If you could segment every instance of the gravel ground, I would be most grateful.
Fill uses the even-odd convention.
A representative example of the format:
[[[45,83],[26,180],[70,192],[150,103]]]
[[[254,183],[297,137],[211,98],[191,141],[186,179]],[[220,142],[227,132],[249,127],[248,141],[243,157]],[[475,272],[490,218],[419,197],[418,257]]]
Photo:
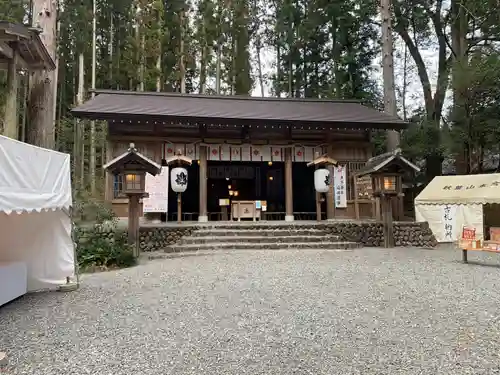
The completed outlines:
[[[270,251],[209,254],[197,257],[156,260],[131,269],[85,276],[80,292],[29,295],[0,309],[0,349],[9,352],[11,368],[0,370],[1,374],[63,375],[204,374],[454,374],[500,374],[500,258],[485,254],[471,254],[469,260],[481,260],[480,264],[461,264],[459,251],[402,249],[387,250],[366,248],[348,252],[308,251]]]

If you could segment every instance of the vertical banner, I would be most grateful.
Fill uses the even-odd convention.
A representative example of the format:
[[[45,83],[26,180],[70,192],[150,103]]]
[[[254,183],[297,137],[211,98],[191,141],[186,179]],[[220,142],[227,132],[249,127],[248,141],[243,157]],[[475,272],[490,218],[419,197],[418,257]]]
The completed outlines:
[[[443,235],[443,242],[452,242],[457,240],[458,234],[456,226],[457,206],[455,205],[443,205],[442,208],[442,223],[443,227],[442,231]]]
[[[271,161],[276,162],[282,162],[284,161],[282,147],[280,146],[271,146]]]
[[[227,144],[222,144],[220,147],[220,160],[223,161],[230,161],[231,159],[231,147]]]
[[[241,146],[241,161],[250,161],[252,160],[251,155],[251,146],[247,144]]]
[[[164,158],[167,159],[175,155],[175,149],[174,145],[170,143],[166,143],[164,146]]]
[[[197,151],[197,145],[193,144],[188,144],[185,146],[186,156],[193,160],[198,160],[199,157]]]
[[[241,146],[230,146],[231,155],[230,157],[231,161],[241,161]]]
[[[271,150],[271,146],[267,145],[263,146],[262,146],[261,150],[262,156],[262,161],[267,162],[268,162],[272,161]]]
[[[334,190],[335,208],[347,208],[347,185],[346,170],[346,166],[340,166],[334,167]]]
[[[294,157],[293,161],[298,162],[304,162],[305,160],[305,152],[304,147],[294,147]]]
[[[143,198],[143,213],[159,213],[168,212],[168,202],[169,180],[169,168],[164,165],[161,170],[160,174],[156,176],[146,173],[145,180],[145,191],[150,195],[146,198]]]
[[[261,146],[252,146],[251,149],[251,161],[257,162],[261,162],[262,161],[262,157]]]
[[[304,148],[304,158],[305,162],[311,162],[315,159],[314,152],[314,147],[306,146]]]
[[[210,145],[209,148],[208,160],[211,161],[220,161],[220,146],[218,145]]]

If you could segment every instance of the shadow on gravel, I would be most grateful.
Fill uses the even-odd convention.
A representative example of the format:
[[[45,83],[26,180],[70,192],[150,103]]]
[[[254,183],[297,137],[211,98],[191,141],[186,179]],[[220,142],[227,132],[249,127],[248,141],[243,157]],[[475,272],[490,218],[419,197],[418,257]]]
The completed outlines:
[[[463,261],[459,260],[457,260],[453,263],[463,264],[471,266],[477,266],[493,268],[499,268],[500,270],[500,264],[490,263],[478,261],[470,261],[469,259],[468,263],[463,263]]]

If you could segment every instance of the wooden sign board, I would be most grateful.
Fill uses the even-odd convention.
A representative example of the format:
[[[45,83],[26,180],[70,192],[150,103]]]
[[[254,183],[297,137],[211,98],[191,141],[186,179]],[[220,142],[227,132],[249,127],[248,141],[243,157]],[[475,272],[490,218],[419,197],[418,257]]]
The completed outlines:
[[[357,188],[358,198],[361,199],[371,199],[373,195],[372,179],[370,175],[365,175],[365,176],[357,178]]]

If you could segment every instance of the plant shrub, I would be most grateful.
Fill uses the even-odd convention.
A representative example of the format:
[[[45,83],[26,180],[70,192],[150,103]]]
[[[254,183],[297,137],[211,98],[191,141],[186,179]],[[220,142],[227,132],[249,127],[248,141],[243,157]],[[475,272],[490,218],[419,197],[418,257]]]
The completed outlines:
[[[128,244],[127,235],[126,230],[118,228],[118,221],[111,209],[101,202],[87,198],[83,198],[76,201],[74,208],[79,217],[74,226],[74,240],[77,246],[77,257],[79,268],[84,271],[88,270],[130,267],[136,264],[136,260],[133,254],[133,247]]]
[[[120,268],[132,266],[136,264],[136,260],[133,255],[132,247],[128,244],[126,231],[120,230],[114,226],[107,226],[103,228],[98,225],[86,228],[78,226],[75,227],[75,238],[77,246],[77,256],[79,266],[83,271],[98,268]]]

